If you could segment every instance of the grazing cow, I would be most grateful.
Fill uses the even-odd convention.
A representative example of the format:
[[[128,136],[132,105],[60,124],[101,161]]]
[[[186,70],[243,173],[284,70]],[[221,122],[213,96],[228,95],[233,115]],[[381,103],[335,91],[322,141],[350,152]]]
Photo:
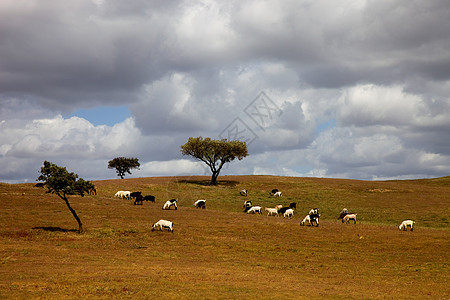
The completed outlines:
[[[123,197],[123,195],[124,191],[117,191],[114,196],[115,198],[119,198],[122,199]]]
[[[173,234],[173,222],[165,220],[159,220],[159,221],[153,224],[152,227],[152,231],[154,231],[158,226],[161,232],[162,230],[163,232],[163,228],[167,229],[167,230],[172,232]]]
[[[206,207],[206,200],[197,200],[194,204],[195,207],[198,208],[205,209]]]
[[[413,225],[416,223],[412,220],[405,220],[398,226],[399,230],[402,230],[407,231],[407,227],[410,227],[410,230],[413,231]]]
[[[130,193],[130,199],[133,198],[137,198],[140,194],[141,196],[141,192],[134,192]]]
[[[240,191],[240,195],[243,196],[247,196],[248,194],[247,190],[245,189],[244,189]]]
[[[130,194],[131,196],[131,192],[129,191],[123,191],[122,194],[122,198],[131,199]]]
[[[148,201],[155,202],[155,196],[151,195],[147,195],[143,197],[143,200]]]
[[[175,207],[175,210],[177,210],[177,201],[176,199],[173,199],[166,201],[162,208],[164,210],[170,210],[170,207],[173,206]]]
[[[350,220],[353,220],[355,225],[356,223],[356,218],[357,214],[347,214],[343,217],[342,222],[345,223],[343,222],[349,223]]]

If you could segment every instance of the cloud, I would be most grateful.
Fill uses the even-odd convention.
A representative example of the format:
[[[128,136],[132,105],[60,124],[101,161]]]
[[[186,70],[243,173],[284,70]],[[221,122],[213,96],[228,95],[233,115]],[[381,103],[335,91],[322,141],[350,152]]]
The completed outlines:
[[[331,1],[252,1],[135,1],[125,4],[121,1],[28,1],[24,3],[9,0],[0,2],[0,180],[22,180],[32,178],[26,170],[37,170],[44,158],[74,167],[91,179],[111,176],[104,166],[110,158],[126,155],[137,157],[148,167],[142,174],[158,174],[157,169],[175,169],[178,162],[181,172],[198,172],[195,167],[182,159],[179,148],[190,136],[219,137],[234,120],[241,120],[255,137],[249,148],[251,156],[234,164],[227,172],[289,174],[360,178],[383,178],[448,175],[449,155],[450,75],[450,8],[446,1]],[[128,107],[131,117],[112,126],[96,126],[81,117],[65,117],[83,108]],[[248,110],[262,91],[281,112],[261,127]]]

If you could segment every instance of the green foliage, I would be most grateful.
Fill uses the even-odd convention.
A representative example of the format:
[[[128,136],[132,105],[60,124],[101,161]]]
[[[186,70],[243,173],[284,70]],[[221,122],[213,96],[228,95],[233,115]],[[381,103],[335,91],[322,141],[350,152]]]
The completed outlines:
[[[194,158],[203,162],[209,167],[212,173],[211,184],[214,185],[217,183],[217,178],[224,164],[232,161],[235,159],[241,160],[248,155],[246,143],[241,141],[229,141],[225,139],[219,140],[215,140],[208,138],[203,139],[202,137],[194,138],[190,137],[187,143],[181,146],[181,151],[183,155],[188,155],[194,157]]]
[[[48,190],[47,192],[50,193],[55,194],[65,201],[66,204],[74,217],[77,221],[79,225],[79,232],[82,232],[82,225],[81,221],[71,206],[67,198],[67,195],[73,195],[77,194],[82,196],[95,186],[92,183],[81,178],[78,179],[78,175],[72,172],[69,173],[65,167],[60,167],[48,161],[44,161],[44,163],[41,169],[41,175],[36,179],[39,181],[43,181]]]
[[[117,175],[121,177],[121,179],[123,179],[125,175],[125,173],[131,174],[131,169],[139,169],[140,164],[138,160],[138,158],[132,158],[118,157],[108,162],[108,168],[111,169],[116,169],[116,171]]]

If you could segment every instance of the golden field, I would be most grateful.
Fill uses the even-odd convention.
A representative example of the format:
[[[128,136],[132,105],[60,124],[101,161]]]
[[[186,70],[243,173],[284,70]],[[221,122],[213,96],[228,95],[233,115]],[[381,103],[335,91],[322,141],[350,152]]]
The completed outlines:
[[[207,186],[208,177],[165,177],[95,181],[97,196],[71,196],[69,200],[83,222],[84,234],[76,234],[77,224],[62,200],[30,184],[0,184],[0,299],[7,299],[218,299],[446,299],[450,298],[450,231],[450,177],[421,180],[389,181],[370,181],[264,176],[221,176],[218,186]],[[297,208],[292,219],[262,215],[248,215],[242,212],[243,200],[252,200],[254,205],[269,207],[296,202]],[[156,196],[156,203],[146,202],[141,206],[134,206],[132,200],[122,200],[112,197],[117,190],[139,191]],[[301,220],[314,206],[321,210],[320,227],[298,226]],[[358,224],[343,224],[336,219],[343,207],[358,214]],[[174,221],[174,233],[151,231],[151,225],[160,219]],[[404,218],[416,221],[414,232],[399,231],[397,227]],[[176,197],[179,203],[179,210],[162,211],[163,202]],[[193,208],[196,199],[207,199],[206,210]],[[284,197],[274,198],[267,193],[274,188],[280,189]],[[245,188],[250,192],[248,197],[239,196],[239,191]]]

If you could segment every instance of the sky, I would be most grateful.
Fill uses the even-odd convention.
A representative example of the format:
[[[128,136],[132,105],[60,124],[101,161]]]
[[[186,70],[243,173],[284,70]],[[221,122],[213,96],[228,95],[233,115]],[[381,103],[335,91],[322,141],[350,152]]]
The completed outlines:
[[[107,168],[108,161],[118,156],[137,157],[142,166],[126,177],[141,177],[210,174],[205,165],[181,154],[180,147],[191,137],[203,137],[235,139],[247,142],[249,156],[226,165],[220,175],[274,175],[379,180],[429,178],[450,175],[450,2],[446,0],[341,0],[194,1],[90,0],[1,0],[0,5],[0,183],[35,182],[44,160],[48,160],[88,180],[118,178],[115,171]]]

